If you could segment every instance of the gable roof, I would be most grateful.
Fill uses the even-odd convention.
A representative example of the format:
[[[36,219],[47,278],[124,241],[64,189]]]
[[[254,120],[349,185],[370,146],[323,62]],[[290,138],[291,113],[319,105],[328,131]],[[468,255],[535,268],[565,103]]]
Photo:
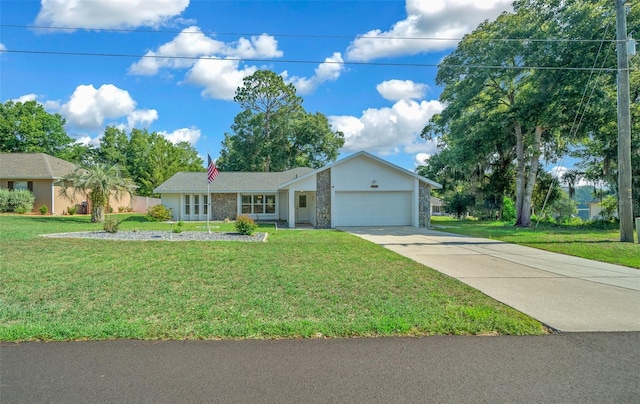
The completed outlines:
[[[435,189],[441,189],[442,185],[423,176],[419,175],[373,155],[365,151],[360,151],[345,158],[332,163],[308,173],[300,177],[292,179],[285,183],[281,184],[280,188],[285,188],[296,182],[297,182],[330,168],[343,164],[351,160],[361,156],[368,158],[399,172],[403,174],[408,175],[420,181],[428,184]]]
[[[266,191],[273,192],[277,191],[282,183],[289,181],[313,171],[312,168],[304,167],[300,167],[282,172],[234,172],[220,171],[215,180],[209,184],[209,191],[213,193],[220,192],[262,192]],[[154,189],[154,193],[207,193],[207,172],[179,172]]]
[[[59,179],[65,175],[75,170],[75,165],[69,162],[44,153],[0,153],[0,178],[7,179]]]

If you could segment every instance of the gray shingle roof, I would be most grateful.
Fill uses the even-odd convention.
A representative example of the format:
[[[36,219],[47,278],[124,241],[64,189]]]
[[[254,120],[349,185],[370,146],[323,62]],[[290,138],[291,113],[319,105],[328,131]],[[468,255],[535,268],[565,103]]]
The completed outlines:
[[[216,179],[208,186],[211,193],[224,192],[247,192],[270,191],[277,191],[281,184],[313,171],[313,169],[306,167],[301,167],[282,172],[220,172]],[[156,193],[198,193],[207,191],[207,172],[179,172],[153,190]]]
[[[7,179],[58,179],[71,172],[75,169],[75,165],[71,163],[44,153],[0,153],[0,178]]]

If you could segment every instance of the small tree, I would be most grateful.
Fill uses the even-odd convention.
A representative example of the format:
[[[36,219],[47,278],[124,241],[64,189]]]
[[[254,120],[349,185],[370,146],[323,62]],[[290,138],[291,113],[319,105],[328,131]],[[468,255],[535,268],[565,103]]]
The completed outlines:
[[[76,200],[79,195],[83,196],[87,195],[91,205],[91,222],[104,222],[104,212],[111,196],[118,200],[127,194],[132,197],[136,187],[132,180],[123,176],[121,167],[118,165],[110,165],[102,163],[97,163],[92,161],[78,165],[74,171],[61,178],[57,183],[61,188],[60,195],[72,201]]]
[[[601,207],[601,211],[600,213],[604,221],[605,220],[613,220],[617,211],[618,201],[616,197],[612,195],[608,195],[602,199],[601,204],[600,202]]]

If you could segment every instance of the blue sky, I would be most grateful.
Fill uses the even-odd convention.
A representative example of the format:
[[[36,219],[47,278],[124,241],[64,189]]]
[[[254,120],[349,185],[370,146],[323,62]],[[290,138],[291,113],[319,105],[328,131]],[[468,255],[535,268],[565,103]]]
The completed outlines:
[[[420,138],[419,133],[432,115],[442,110],[434,80],[438,62],[457,45],[457,40],[484,21],[510,9],[511,0],[303,1],[122,0],[78,0],[0,1],[0,74],[0,100],[37,100],[50,112],[60,113],[67,121],[67,133],[80,141],[97,143],[107,124],[127,129],[145,128],[162,134],[172,141],[190,141],[206,161],[207,150],[214,159],[219,155],[222,140],[240,110],[231,98],[244,77],[259,69],[271,69],[295,85],[307,111],[327,114],[334,129],[344,131],[346,140],[341,157],[364,149],[412,171],[420,160],[435,152],[435,145]]]

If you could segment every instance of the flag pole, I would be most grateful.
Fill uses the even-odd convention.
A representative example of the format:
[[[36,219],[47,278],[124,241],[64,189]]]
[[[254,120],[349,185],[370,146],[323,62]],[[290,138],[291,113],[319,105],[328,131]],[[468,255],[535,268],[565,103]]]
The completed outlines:
[[[207,226],[208,234],[211,234],[210,223],[211,207],[211,203],[210,198],[211,200],[210,187],[210,169],[212,162],[211,163],[211,158],[209,152],[209,150],[207,150],[208,163],[207,168],[207,222]]]

